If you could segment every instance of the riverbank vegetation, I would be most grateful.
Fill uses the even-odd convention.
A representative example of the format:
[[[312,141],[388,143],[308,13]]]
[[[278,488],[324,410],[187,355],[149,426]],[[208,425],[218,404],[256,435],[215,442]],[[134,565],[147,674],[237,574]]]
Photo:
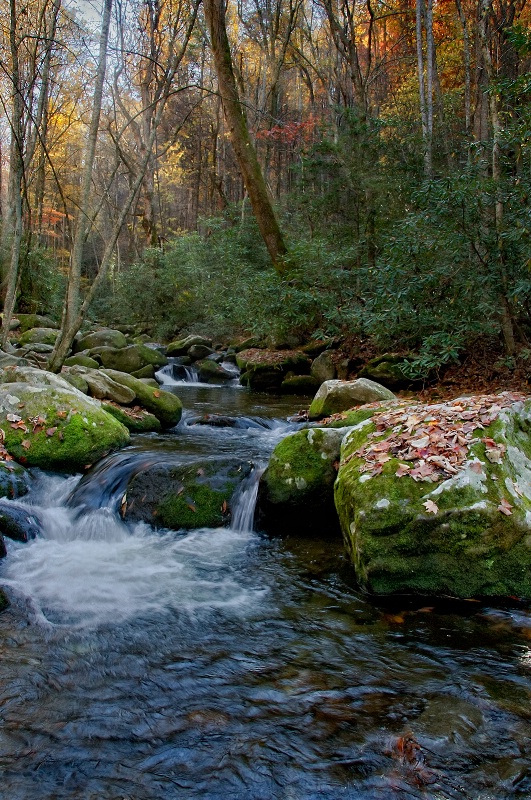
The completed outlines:
[[[191,331],[227,338],[252,334],[270,345],[303,343],[314,337],[336,337],[372,355],[387,351],[411,354],[411,378],[427,377],[476,353],[490,352],[488,363],[525,382],[531,357],[531,151],[531,59],[530,12],[525,0],[364,3],[294,0],[223,5],[209,0],[205,9],[193,0],[106,1],[101,21],[56,0],[12,1],[5,9],[1,46],[2,237],[4,282],[3,345],[8,341],[11,316],[17,312],[62,313],[62,331],[48,365],[59,370],[74,335],[88,315],[109,324],[134,324],[163,340]]]

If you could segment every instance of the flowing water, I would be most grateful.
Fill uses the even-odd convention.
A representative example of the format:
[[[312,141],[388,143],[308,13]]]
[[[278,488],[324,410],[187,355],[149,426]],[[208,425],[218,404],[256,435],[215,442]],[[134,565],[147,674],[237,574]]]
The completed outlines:
[[[190,382],[180,385],[168,374],[187,409],[181,426],[167,434],[138,436],[129,448],[103,461],[85,478],[38,474],[28,499],[43,528],[43,536],[25,545],[8,542],[8,556],[0,565],[0,580],[13,603],[0,617],[0,759],[2,796],[14,800],[161,800],[183,798],[254,800],[285,798],[291,800],[401,800],[406,798],[500,800],[531,798],[531,617],[525,608],[493,609],[475,603],[427,608],[398,598],[385,608],[371,603],[357,590],[340,542],[268,539],[251,529],[258,472],[275,443],[295,426],[285,419],[298,408],[296,399],[255,396],[237,387],[206,387]],[[116,513],[129,474],[165,459],[181,463],[230,454],[253,462],[257,468],[240,488],[231,528],[188,532],[156,531],[144,524],[126,526]]]

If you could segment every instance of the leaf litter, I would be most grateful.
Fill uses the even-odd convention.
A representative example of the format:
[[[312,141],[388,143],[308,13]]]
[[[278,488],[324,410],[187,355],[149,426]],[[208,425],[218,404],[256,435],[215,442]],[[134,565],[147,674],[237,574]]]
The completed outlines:
[[[383,465],[393,458],[399,461],[395,476],[400,478],[408,475],[416,481],[434,482],[454,476],[465,467],[472,445],[481,441],[485,446],[485,456],[492,464],[501,464],[507,447],[489,437],[482,438],[477,434],[492,424],[503,410],[518,402],[528,399],[525,395],[515,392],[505,392],[495,395],[478,395],[454,400],[439,404],[389,404],[371,418],[377,429],[370,434],[366,443],[344,460],[342,465],[354,458],[360,458],[363,462],[358,468],[360,472],[375,476],[382,473]],[[481,462],[475,461],[469,467],[478,474],[482,472]],[[500,504],[499,511],[510,516],[512,506]],[[429,513],[437,513],[438,508],[434,505],[426,508]],[[378,408],[379,404],[373,403],[360,408]]]

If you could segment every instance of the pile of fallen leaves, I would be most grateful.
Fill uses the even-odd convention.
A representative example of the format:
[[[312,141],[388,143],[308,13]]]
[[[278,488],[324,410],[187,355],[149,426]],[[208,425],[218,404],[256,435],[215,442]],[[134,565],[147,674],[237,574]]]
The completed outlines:
[[[449,478],[456,474],[463,468],[472,445],[480,441],[484,442],[486,457],[493,463],[501,463],[506,447],[488,437],[481,438],[476,432],[483,430],[495,421],[502,410],[528,398],[524,394],[505,392],[498,395],[481,395],[458,399],[438,405],[410,404],[389,405],[371,418],[377,429],[370,434],[367,443],[346,458],[342,465],[355,458],[364,459],[358,470],[373,476],[381,474],[384,464],[394,458],[399,461],[395,476],[400,477],[408,475],[416,481],[436,481]],[[483,469],[478,461],[471,464],[470,468],[480,473]],[[360,408],[374,407],[373,403]]]

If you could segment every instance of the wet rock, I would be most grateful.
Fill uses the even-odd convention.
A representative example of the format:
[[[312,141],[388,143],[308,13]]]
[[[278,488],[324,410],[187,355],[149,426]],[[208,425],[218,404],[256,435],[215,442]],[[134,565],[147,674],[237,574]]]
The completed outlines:
[[[499,412],[475,413],[482,403],[481,397],[430,406],[397,404],[356,425],[342,442],[340,471],[335,485],[335,502],[343,533],[359,581],[364,589],[377,594],[412,593],[458,597],[513,596],[531,599],[531,402],[516,402]],[[411,437],[405,447],[410,461],[396,455],[401,450],[385,447],[388,437]],[[463,439],[458,461],[453,436]],[[422,421],[432,419],[437,423],[426,428]],[[370,463],[367,448],[375,447]],[[486,405],[496,407],[491,398]]]
[[[0,589],[0,612],[4,611],[4,610],[10,606],[9,601],[4,591]],[[4,557],[6,554],[5,544],[0,536],[0,558]]]
[[[280,388],[283,393],[287,394],[304,395],[311,396],[318,389],[319,385],[318,381],[310,375],[292,375],[288,374],[282,382]]]
[[[113,449],[120,448],[129,441],[129,432],[101,408],[99,401],[87,397],[73,387],[62,377],[32,367],[15,367],[0,374],[0,425],[5,433],[5,448],[16,460],[24,464],[50,470],[61,469],[77,472]]]
[[[75,353],[85,350],[102,347],[123,348],[127,347],[127,340],[124,334],[120,331],[112,329],[102,329],[84,335],[75,340],[73,349]]]
[[[317,420],[337,412],[341,412],[353,407],[369,403],[394,399],[392,392],[384,387],[367,379],[362,378],[352,381],[330,380],[323,383],[317,392],[309,408],[308,415],[310,420]]]
[[[214,427],[238,427],[238,421],[236,417],[231,417],[222,415],[208,414],[193,421],[191,424],[196,425],[206,425]]]
[[[13,498],[24,496],[29,490],[31,479],[29,473],[19,464],[13,461],[0,461],[0,497]]]
[[[200,381],[208,383],[224,383],[233,380],[235,376],[220,365],[209,359],[205,359],[195,363],[194,367],[198,370]]]
[[[187,352],[188,356],[193,360],[201,360],[214,353],[214,350],[210,347],[205,345],[199,344],[195,344],[190,347]]]
[[[27,542],[37,537],[41,532],[41,525],[37,517],[31,508],[20,506],[0,500],[0,532],[5,536],[14,540],[22,542]]]
[[[158,418],[164,428],[170,428],[175,426],[180,421],[182,414],[182,404],[178,397],[157,387],[156,389],[147,385],[140,380],[128,374],[109,369],[101,370],[118,383],[128,387],[133,390],[139,403]]]
[[[155,369],[153,365],[149,364],[140,369],[130,373],[135,377],[142,380],[147,379],[154,379]]]
[[[180,466],[162,464],[149,468],[134,476],[128,485],[125,504],[124,519],[132,521],[145,521],[155,526],[177,530],[220,527],[228,524],[231,516],[231,499],[236,488],[250,472],[251,464],[234,459],[219,459],[197,462],[192,465]]]
[[[162,429],[161,423],[155,416],[144,409],[137,407],[131,409],[118,407],[109,403],[103,403],[102,407],[110,414],[122,424],[131,432],[135,433],[156,432],[160,432]]]
[[[300,535],[319,535],[326,538],[339,535],[339,526],[337,516],[335,512],[333,486],[336,479],[341,442],[346,430],[312,428],[294,433],[286,437],[275,447],[268,466],[260,480],[257,507],[257,525],[268,532],[293,533]]]

